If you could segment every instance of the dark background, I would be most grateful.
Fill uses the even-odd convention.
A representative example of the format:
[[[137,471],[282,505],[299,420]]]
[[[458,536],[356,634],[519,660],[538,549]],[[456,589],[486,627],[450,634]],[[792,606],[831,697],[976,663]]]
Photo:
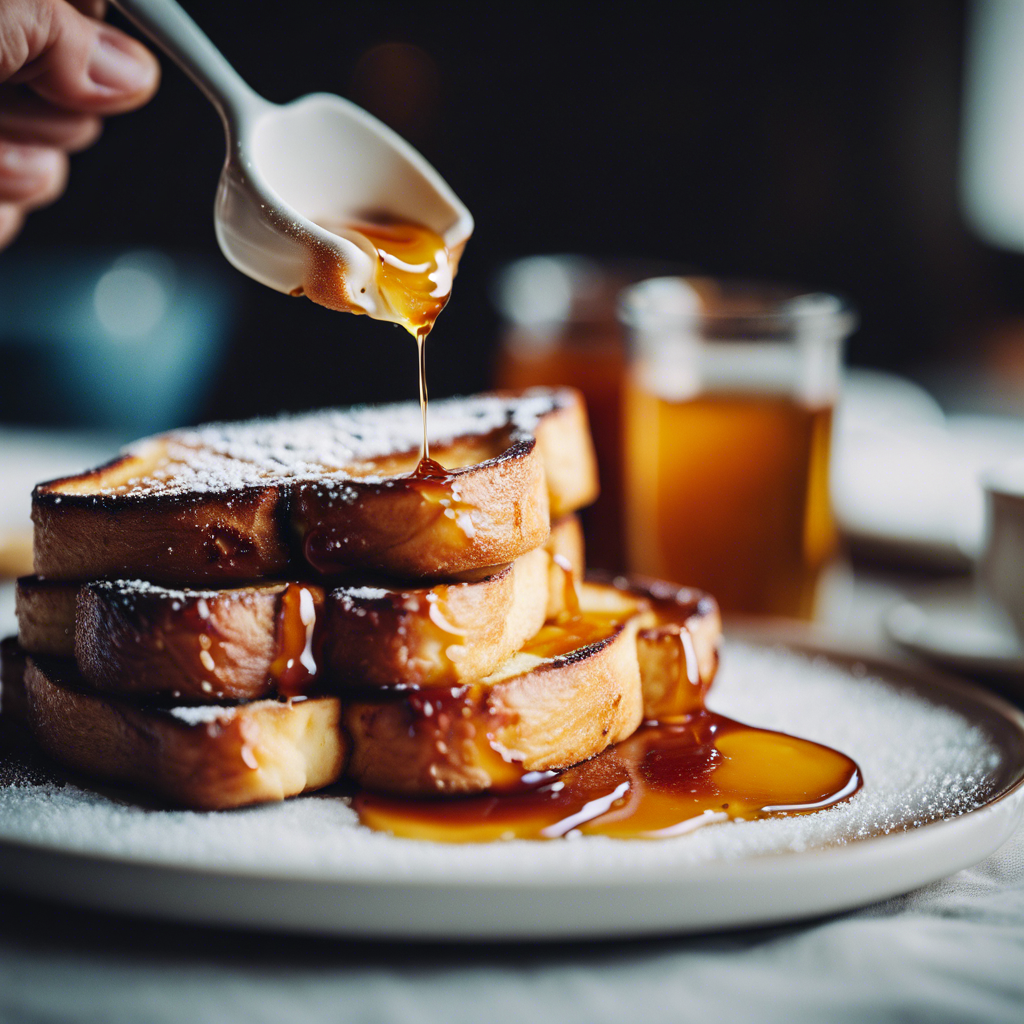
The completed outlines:
[[[373,111],[409,138],[441,172],[473,212],[477,223],[453,295],[430,342],[430,383],[435,396],[487,386],[498,326],[486,292],[493,272],[504,260],[529,253],[563,251],[672,260],[712,273],[778,278],[847,295],[861,311],[862,327],[850,345],[850,361],[913,373],[980,357],[989,323],[1014,310],[1022,277],[1019,260],[974,241],[958,213],[955,177],[966,4],[953,2],[827,4],[741,3],[586,6],[343,4],[296,0],[287,5],[249,0],[187,1],[185,5],[249,82],[271,100],[285,101],[311,91],[338,91]],[[222,131],[213,109],[177,68],[164,59],[164,84],[149,108],[110,121],[98,146],[74,158],[69,191],[56,206],[38,213],[0,264],[32,249],[78,244],[147,245],[218,259],[212,227],[212,201],[223,153]],[[203,413],[221,417],[416,395],[413,342],[396,327],[324,310],[262,287],[223,266],[240,302],[239,324]]]

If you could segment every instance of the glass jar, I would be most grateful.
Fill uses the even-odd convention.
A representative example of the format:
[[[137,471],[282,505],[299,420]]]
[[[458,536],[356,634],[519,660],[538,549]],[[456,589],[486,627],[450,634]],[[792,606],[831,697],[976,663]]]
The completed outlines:
[[[624,397],[624,471],[628,569],[706,589],[717,598],[724,612],[812,618],[819,578],[836,550],[837,533],[829,500],[829,459],[833,412],[840,381],[843,344],[856,320],[846,305],[833,295],[805,293],[771,285],[675,277],[650,279],[625,289],[620,299],[620,315],[632,338]]]

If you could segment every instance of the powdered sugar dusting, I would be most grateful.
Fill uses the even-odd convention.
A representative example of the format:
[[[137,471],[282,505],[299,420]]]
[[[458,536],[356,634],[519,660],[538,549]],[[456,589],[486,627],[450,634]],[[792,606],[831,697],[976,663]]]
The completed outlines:
[[[126,598],[139,597],[149,597],[165,600],[175,600],[183,601],[195,599],[212,600],[220,597],[226,592],[222,590],[164,587],[142,579],[97,580],[89,584],[92,589]]]
[[[387,457],[418,452],[422,438],[422,420],[419,405],[411,402],[320,411],[233,423],[216,423],[145,440],[125,450],[129,454],[152,452],[154,441],[163,448],[154,468],[144,475],[98,491],[102,495],[221,493],[286,482],[313,480],[337,489],[337,500],[352,501],[356,494],[345,490],[344,481],[354,479],[380,481],[378,461]],[[433,450],[440,449],[460,438],[485,435],[508,428],[524,436],[533,432],[541,418],[570,400],[567,393],[538,387],[516,396],[482,395],[431,402],[428,439]]]
[[[390,597],[399,592],[395,590],[369,586],[345,586],[334,589],[331,594],[332,598],[341,602],[346,608],[351,606],[354,602],[380,600]]]
[[[203,705],[188,706],[181,705],[166,709],[166,713],[172,717],[188,725],[196,725],[225,722],[233,718],[237,713],[237,708],[233,706]]]
[[[849,802],[812,815],[710,825],[688,835],[659,841],[619,841],[598,836],[551,842],[516,841],[483,845],[452,846],[401,840],[361,828],[345,799],[331,790],[278,804],[225,813],[202,813],[139,807],[125,791],[108,794],[36,775],[12,762],[0,763],[0,837],[113,856],[263,873],[313,873],[326,879],[497,880],[524,881],[582,877],[624,877],[623,872],[665,869],[778,852],[810,850],[913,827],[917,823],[958,816],[982,804],[997,784],[1002,754],[983,730],[953,711],[832,663],[813,660],[789,651],[729,643],[723,655],[723,668],[710,702],[713,709],[756,725],[777,728],[834,746],[856,759],[864,772],[864,788]]]

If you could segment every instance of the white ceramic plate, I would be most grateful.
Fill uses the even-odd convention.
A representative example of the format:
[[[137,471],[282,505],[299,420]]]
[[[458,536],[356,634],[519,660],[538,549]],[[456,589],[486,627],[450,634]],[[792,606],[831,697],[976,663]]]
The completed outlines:
[[[1024,715],[991,694],[927,671],[845,653],[801,635],[775,632],[727,644],[712,706],[724,713],[833,744],[859,760],[865,787],[851,801],[836,808],[801,817],[711,825],[672,840],[622,842],[594,836],[572,840],[455,846],[401,840],[360,828],[345,800],[330,792],[259,808],[211,815],[140,806],[129,793],[62,782],[48,767],[8,758],[0,764],[0,885],[20,892],[107,910],[194,922],[390,938],[470,939],[606,937],[709,930],[774,923],[844,910],[910,890],[985,858],[1010,836],[1024,813]]]
[[[1024,695],[1024,648],[1009,619],[1000,609],[978,592],[971,582],[954,582],[938,585],[895,607],[886,615],[885,626],[890,638],[910,652],[963,672],[1003,678],[1006,682],[1004,689],[1014,688]]]

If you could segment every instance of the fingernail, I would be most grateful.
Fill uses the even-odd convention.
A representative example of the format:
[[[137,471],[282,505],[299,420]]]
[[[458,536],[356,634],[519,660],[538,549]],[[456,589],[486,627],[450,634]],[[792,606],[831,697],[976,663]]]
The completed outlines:
[[[155,71],[152,62],[140,58],[131,48],[130,40],[104,28],[99,28],[89,65],[89,77],[94,84],[104,89],[116,92],[137,93],[149,87],[152,83]]]
[[[56,172],[60,161],[60,155],[52,148],[6,143],[0,146],[0,170],[9,177],[28,178],[46,178]]]

